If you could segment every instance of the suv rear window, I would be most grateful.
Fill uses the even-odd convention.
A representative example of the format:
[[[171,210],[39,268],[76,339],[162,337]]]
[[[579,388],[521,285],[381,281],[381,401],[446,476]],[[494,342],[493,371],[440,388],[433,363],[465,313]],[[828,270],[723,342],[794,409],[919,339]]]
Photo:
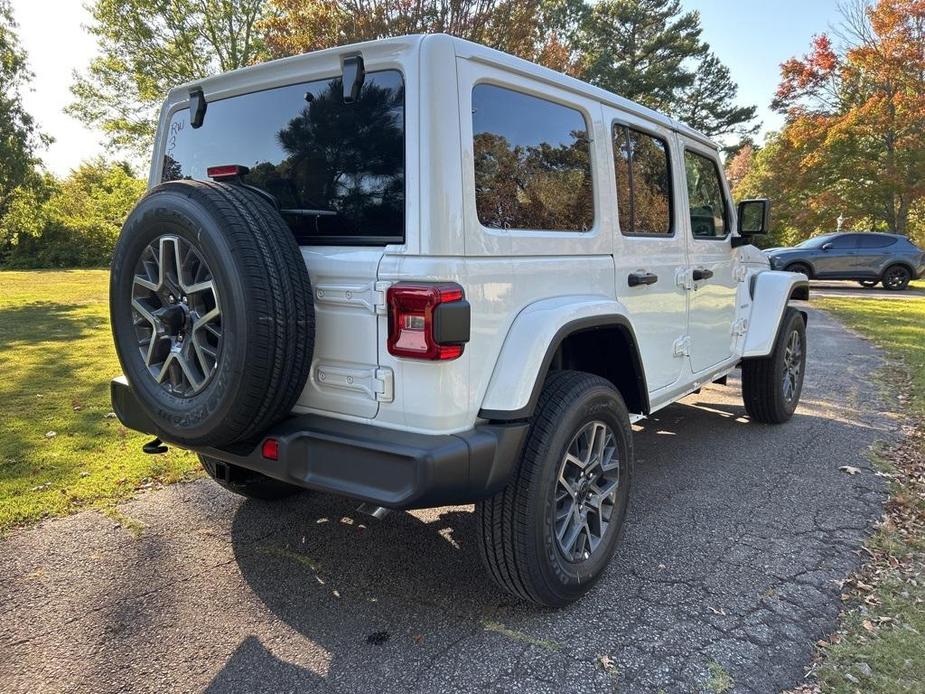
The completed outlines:
[[[170,121],[161,180],[191,179],[208,180],[207,167],[237,164],[251,169],[242,180],[275,196],[284,218],[300,244],[384,244],[404,241],[405,168],[404,157],[404,87],[400,71],[368,72],[358,100],[344,104],[340,77],[276,88],[210,102],[201,128],[190,127],[188,108],[176,112]]]
[[[589,142],[585,118],[580,111],[540,98],[489,84],[480,84],[473,87],[472,98],[476,205],[479,221],[490,228],[559,231],[587,231],[594,224],[594,204]]]

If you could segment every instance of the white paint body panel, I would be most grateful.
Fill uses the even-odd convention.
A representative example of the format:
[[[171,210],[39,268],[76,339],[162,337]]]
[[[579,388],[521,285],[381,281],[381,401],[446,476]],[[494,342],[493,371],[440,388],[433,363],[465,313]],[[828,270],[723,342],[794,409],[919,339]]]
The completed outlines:
[[[807,282],[807,278],[804,274],[769,270],[759,273],[754,279],[754,299],[751,310],[751,316],[742,355],[744,357],[759,357],[768,355],[772,349],[777,333],[777,329],[793,288],[797,285]]]
[[[171,90],[162,110],[149,181],[152,186],[159,182],[171,115],[187,105],[190,87],[201,87],[207,101],[339,75],[343,55],[361,53],[367,72],[386,69],[402,71],[405,87],[405,242],[376,248],[305,246],[302,251],[315,291],[316,337],[312,372],[295,410],[423,433],[454,433],[472,428],[482,410],[515,411],[527,405],[549,345],[561,326],[581,318],[625,316],[638,338],[652,412],[731,370],[742,357],[765,354],[797,276],[768,271],[763,255],[748,247],[732,249],[729,239],[704,246],[690,238],[683,166],[684,145],[717,158],[717,146],[704,136],[671,119],[608,92],[497,51],[443,35],[401,37],[331,49],[254,66]],[[595,215],[593,227],[584,233],[486,229],[479,223],[475,206],[471,102],[472,86],[486,81],[564,104],[582,112],[591,136]],[[471,305],[471,339],[459,360],[430,362],[392,357],[386,349],[388,322],[382,299],[387,285],[401,280],[458,282]],[[616,121],[658,134],[669,144],[675,200],[674,236],[667,238],[630,237],[620,234],[610,127]],[[695,266],[713,269],[715,279],[688,290],[682,281]],[[628,287],[629,272],[654,271],[660,279],[654,286]],[[676,339],[690,337],[690,357],[673,353]],[[748,287],[756,273],[754,301]]]

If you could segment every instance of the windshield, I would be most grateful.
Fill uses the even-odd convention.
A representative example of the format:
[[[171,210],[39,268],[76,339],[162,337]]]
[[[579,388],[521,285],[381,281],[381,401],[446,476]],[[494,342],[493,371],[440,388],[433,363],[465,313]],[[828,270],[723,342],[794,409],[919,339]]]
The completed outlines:
[[[368,73],[357,101],[344,104],[340,77],[255,92],[209,103],[201,128],[190,127],[188,108],[176,112],[170,121],[162,177],[164,181],[183,179],[208,180],[207,167],[240,164],[250,169],[241,181],[270,193],[278,202],[283,216],[300,244],[327,243],[381,244],[404,241],[404,88],[401,74],[394,70]]]
[[[805,240],[795,246],[795,248],[818,248],[830,241],[834,238],[835,234],[828,234]]]

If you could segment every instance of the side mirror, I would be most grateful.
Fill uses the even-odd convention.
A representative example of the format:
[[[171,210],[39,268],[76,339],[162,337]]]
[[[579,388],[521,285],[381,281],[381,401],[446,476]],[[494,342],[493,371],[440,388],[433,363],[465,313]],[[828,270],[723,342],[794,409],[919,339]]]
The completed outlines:
[[[738,227],[738,237],[732,237],[732,243],[733,247],[749,244],[751,237],[768,233],[769,227],[770,200],[766,199],[751,199],[739,202],[737,207]]]
[[[826,251],[830,250],[833,246],[832,242],[828,242],[824,244],[821,247],[822,250]]]

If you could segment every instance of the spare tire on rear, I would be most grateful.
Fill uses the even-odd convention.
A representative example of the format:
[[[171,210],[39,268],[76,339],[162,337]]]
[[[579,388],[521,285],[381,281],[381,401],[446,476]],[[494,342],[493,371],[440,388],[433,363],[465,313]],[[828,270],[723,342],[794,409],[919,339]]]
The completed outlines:
[[[241,185],[183,180],[166,183],[152,189],[135,207],[124,224],[113,258],[110,287],[110,313],[116,349],[127,381],[164,440],[188,446],[220,446],[255,438],[290,412],[305,384],[313,356],[314,314],[310,281],[299,247],[275,206],[260,193]]]

